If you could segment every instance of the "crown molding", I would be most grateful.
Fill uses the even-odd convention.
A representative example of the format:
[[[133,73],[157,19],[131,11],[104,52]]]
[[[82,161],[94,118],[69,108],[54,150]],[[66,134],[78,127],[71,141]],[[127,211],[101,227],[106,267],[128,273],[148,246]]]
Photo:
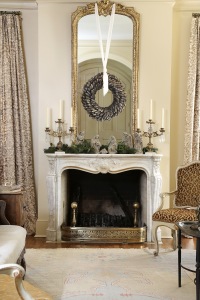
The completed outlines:
[[[176,2],[174,8],[175,11],[182,11],[195,12],[199,11],[200,13],[200,1],[198,0],[176,0]]]
[[[0,9],[7,9],[5,10],[14,9],[37,9],[37,5],[36,0],[6,0],[2,0],[4,1],[0,1]]]
[[[96,0],[0,0],[0,9],[37,9],[39,3],[40,4],[47,4],[51,3],[60,4],[66,3],[64,4],[72,4],[76,3],[78,5],[83,5],[92,2],[96,2]],[[174,5],[174,9],[177,11],[200,11],[200,0],[120,0],[119,3],[126,6],[134,6],[135,3],[173,3]],[[114,2],[116,1],[114,0],[110,0]]]
[[[128,6],[126,5],[134,6],[135,3],[157,3],[155,2],[162,3],[173,3],[178,7],[183,7],[187,8],[194,7],[199,7],[200,5],[200,0],[120,0],[116,2],[118,2],[123,5]],[[61,3],[65,3],[72,4],[76,3],[80,5],[86,4],[88,3],[97,2],[101,0],[95,1],[97,0],[32,0],[33,2],[40,3],[46,3],[44,4],[53,3],[57,3],[57,4]],[[115,2],[115,0],[110,0],[111,2]]]
[[[86,4],[94,2],[98,2],[101,0],[96,1],[96,0],[62,0],[35,0],[38,4],[43,3],[47,4],[50,3],[57,3],[57,4],[61,3],[65,3],[72,4],[76,3],[80,5]],[[173,3],[177,0],[120,0],[116,3],[119,3],[123,5],[128,6],[126,5],[134,6],[134,3],[141,2],[147,3],[162,2]],[[115,0],[110,0],[110,2],[116,2]]]

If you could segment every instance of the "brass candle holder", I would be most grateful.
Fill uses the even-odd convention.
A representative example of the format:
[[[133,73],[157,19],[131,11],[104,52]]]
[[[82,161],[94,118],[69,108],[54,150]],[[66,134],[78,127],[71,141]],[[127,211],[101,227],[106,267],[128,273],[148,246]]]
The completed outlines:
[[[68,130],[63,130],[63,126],[64,122],[59,117],[58,121],[55,121],[55,122],[57,125],[57,130],[55,131],[51,129],[48,127],[45,128],[45,132],[50,136],[54,137],[58,137],[59,140],[57,144],[58,151],[62,151],[61,149],[63,145],[62,138],[67,137],[65,136],[70,136],[71,140],[73,140],[74,130],[74,128],[72,127],[69,128],[69,132],[66,131]]]
[[[146,149],[148,152],[152,152],[154,147],[153,148],[152,138],[155,137],[160,137],[164,135],[165,130],[162,126],[159,131],[161,132],[153,131],[153,125],[156,123],[151,119],[150,119],[145,123],[149,124],[148,131],[141,133],[141,131],[138,127],[136,131],[136,132],[140,134],[142,135],[140,136],[148,137],[149,139],[149,141],[146,147]],[[163,139],[164,141],[164,138]]]

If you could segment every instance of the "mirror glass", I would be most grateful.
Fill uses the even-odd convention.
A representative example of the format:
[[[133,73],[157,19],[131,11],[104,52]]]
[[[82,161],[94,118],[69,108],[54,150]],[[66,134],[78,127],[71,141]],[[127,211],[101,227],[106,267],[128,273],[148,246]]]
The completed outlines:
[[[114,87],[119,84],[120,88],[116,91],[118,95],[125,94],[126,99],[122,111],[108,120],[104,119],[100,121],[95,117],[89,116],[88,111],[83,107],[82,99],[86,83],[92,86],[94,77],[102,73],[103,69],[102,56],[99,41],[99,35],[95,13],[95,3],[91,3],[84,7],[79,7],[72,15],[72,112],[73,126],[76,134],[81,131],[85,131],[85,138],[90,139],[98,134],[102,143],[106,143],[113,134],[117,140],[121,140],[124,131],[125,132],[132,134],[136,128],[136,113],[138,93],[137,89],[138,73],[138,50],[139,28],[139,14],[135,12],[134,8],[127,8],[119,4],[115,4],[115,12],[112,32],[110,42],[110,47],[108,57],[107,72],[114,76]],[[105,54],[110,21],[113,2],[105,1],[100,1],[98,4],[99,20],[104,54]],[[94,97],[98,107],[105,109],[107,106],[109,109],[115,99],[115,93],[109,89],[108,93],[104,97],[102,88],[96,89]]]

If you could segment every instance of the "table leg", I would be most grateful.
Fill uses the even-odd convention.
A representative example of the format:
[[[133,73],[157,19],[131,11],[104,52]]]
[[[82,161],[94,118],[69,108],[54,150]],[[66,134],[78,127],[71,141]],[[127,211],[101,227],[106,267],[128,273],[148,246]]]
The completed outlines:
[[[196,300],[200,300],[200,238],[197,238],[196,245]]]
[[[181,229],[178,229],[178,286],[181,287],[181,247],[182,249],[181,244]]]

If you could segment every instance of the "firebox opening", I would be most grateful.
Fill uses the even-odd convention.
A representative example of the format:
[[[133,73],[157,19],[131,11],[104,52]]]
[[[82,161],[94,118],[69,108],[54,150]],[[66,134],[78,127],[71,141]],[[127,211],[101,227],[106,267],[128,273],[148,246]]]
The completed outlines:
[[[68,173],[67,178],[68,193],[66,221],[67,226],[72,226],[73,215],[73,211],[71,207],[72,202],[77,202],[77,207],[75,214],[76,224],[73,226],[80,227],[142,227],[143,225],[141,214],[143,207],[142,208],[141,189],[141,177],[144,172],[141,170],[131,170],[115,174],[108,173],[106,174],[95,174],[73,169],[67,171]]]

